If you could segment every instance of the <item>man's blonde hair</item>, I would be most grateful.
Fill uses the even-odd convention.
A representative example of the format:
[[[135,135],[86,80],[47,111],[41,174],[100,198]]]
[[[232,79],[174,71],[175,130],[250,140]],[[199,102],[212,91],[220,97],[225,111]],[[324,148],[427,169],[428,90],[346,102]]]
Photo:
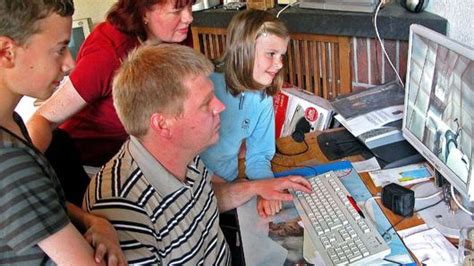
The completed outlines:
[[[149,127],[151,115],[156,112],[179,116],[183,111],[183,104],[188,94],[188,89],[183,84],[184,80],[202,75],[209,76],[214,69],[212,63],[201,54],[188,47],[174,44],[164,44],[156,46],[144,46],[130,52],[127,60],[123,62],[114,79],[113,86],[113,100],[118,115],[127,133],[136,137],[140,137],[146,134]]]
[[[289,33],[284,23],[277,18],[272,14],[265,11],[257,10],[246,10],[235,15],[228,26],[226,38],[226,49],[222,57],[217,63],[219,71],[224,71],[226,83],[229,91],[234,96],[247,89],[254,90],[261,90],[264,86],[253,79],[253,73],[255,57],[255,46],[257,38],[263,35],[268,34],[274,35],[283,39],[289,38]],[[266,95],[274,95],[282,86],[284,78],[284,72],[281,68],[271,85],[265,89]]]

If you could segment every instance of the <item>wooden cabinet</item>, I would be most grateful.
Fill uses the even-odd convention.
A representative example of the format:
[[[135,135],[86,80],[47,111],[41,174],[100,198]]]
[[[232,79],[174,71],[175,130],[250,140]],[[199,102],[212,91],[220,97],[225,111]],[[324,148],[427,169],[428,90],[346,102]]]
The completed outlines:
[[[350,54],[350,37],[308,34],[300,33],[292,33],[291,39],[285,61],[286,81],[294,85],[327,99],[332,99],[339,95],[348,93],[352,91]],[[226,28],[220,28],[192,26],[193,44],[194,48],[204,54],[210,59],[215,59],[222,55],[225,47],[226,32]]]

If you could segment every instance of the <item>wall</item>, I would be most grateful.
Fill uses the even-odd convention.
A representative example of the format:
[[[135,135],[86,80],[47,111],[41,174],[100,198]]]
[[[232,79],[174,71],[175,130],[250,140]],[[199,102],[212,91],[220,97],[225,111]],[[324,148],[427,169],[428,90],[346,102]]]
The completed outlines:
[[[115,0],[74,0],[75,8],[75,12],[73,18],[77,19],[90,17],[94,25],[105,20],[105,16],[110,7],[117,1]]]
[[[357,90],[388,82],[396,79],[395,72],[392,70],[383,54],[379,43],[375,39],[367,38],[356,38],[354,37],[352,41],[352,80],[353,90]],[[474,1],[470,0],[431,0],[428,5],[426,11],[430,12],[445,18],[448,22],[447,35],[449,37],[474,48]],[[405,41],[384,40],[384,45],[403,81],[405,80],[406,70],[408,43]]]
[[[351,41],[351,56],[352,86],[355,91],[368,88],[377,85],[386,83],[397,79],[396,74],[392,68],[384,55],[380,44],[376,39],[370,38],[363,38],[353,37]],[[405,80],[407,62],[408,42],[406,41],[392,40],[383,40],[384,47],[398,73],[403,81]]]
[[[474,1],[470,0],[431,0],[428,5],[426,11],[436,14],[447,19],[448,23],[447,36],[456,40],[464,44],[474,48]]]

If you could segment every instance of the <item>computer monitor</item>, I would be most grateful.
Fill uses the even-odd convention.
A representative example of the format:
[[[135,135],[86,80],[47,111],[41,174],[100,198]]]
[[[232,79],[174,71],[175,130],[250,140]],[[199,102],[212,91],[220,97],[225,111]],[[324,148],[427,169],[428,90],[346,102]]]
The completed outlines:
[[[402,129],[403,135],[410,144],[421,153],[424,158],[429,162],[442,177],[459,192],[465,203],[474,201],[473,159],[474,149],[474,49],[463,45],[441,34],[419,25],[411,25],[410,30],[407,73],[405,89],[405,109]]]
[[[73,20],[71,39],[69,44],[68,46],[71,52],[74,59],[76,59],[77,55],[79,51],[80,47],[86,38],[90,33],[92,25],[92,22],[90,18],[82,18],[84,19],[79,19]]]

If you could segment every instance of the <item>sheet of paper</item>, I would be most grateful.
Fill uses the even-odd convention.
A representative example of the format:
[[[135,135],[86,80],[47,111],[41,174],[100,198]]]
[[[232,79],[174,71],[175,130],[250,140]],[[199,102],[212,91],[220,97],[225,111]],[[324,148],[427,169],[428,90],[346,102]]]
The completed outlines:
[[[428,229],[426,225],[420,225],[422,226],[407,229],[407,230],[398,231],[398,233],[403,239],[405,244],[408,248],[417,258],[423,265],[455,265],[458,261],[458,251],[455,246],[448,241],[436,228]]]
[[[378,162],[375,157],[373,157],[367,160],[357,162],[353,162],[351,163],[353,167],[358,173],[367,172],[371,171],[380,170],[381,168]]]
[[[237,208],[239,222],[246,265],[254,266],[267,265],[283,265],[288,255],[288,251],[280,245],[271,239],[268,235],[268,220],[263,219],[257,214],[256,207],[256,199],[255,197],[243,205]]]
[[[380,170],[373,171],[369,172],[369,175],[376,186],[379,187],[384,186],[391,183],[396,183],[403,186],[409,185],[425,181],[433,177],[434,173],[431,167],[426,163],[418,163],[396,168]]]
[[[362,134],[381,127],[391,122],[402,119],[403,115],[404,105],[397,105],[388,107],[378,110],[374,111],[346,120],[341,115],[336,115],[335,118],[347,129],[356,137]]]

